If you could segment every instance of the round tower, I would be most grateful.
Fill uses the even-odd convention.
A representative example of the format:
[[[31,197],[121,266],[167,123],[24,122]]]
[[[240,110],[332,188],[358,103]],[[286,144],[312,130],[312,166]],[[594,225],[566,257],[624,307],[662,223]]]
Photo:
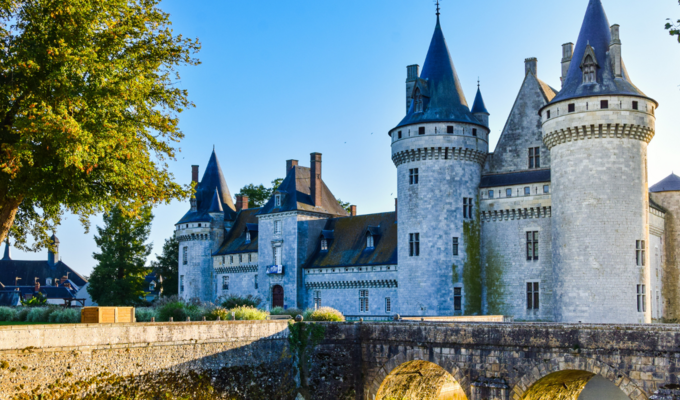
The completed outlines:
[[[409,66],[407,84],[409,109],[405,118],[390,132],[393,162],[397,168],[398,180],[398,209],[399,313],[409,315],[436,315],[473,314],[481,312],[481,263],[479,253],[479,223],[477,217],[477,195],[483,164],[488,151],[488,115],[479,94],[481,120],[470,112],[437,17],[437,23],[421,75],[416,77],[417,69]]]
[[[544,142],[550,150],[552,174],[552,240],[554,276],[555,320],[561,322],[605,323],[651,323],[649,285],[649,269],[648,232],[649,206],[647,172],[647,146],[655,134],[654,112],[658,104],[632,84],[622,61],[618,25],[610,26],[600,0],[590,0],[577,45],[570,59],[564,60],[566,73],[560,93],[541,110]]]

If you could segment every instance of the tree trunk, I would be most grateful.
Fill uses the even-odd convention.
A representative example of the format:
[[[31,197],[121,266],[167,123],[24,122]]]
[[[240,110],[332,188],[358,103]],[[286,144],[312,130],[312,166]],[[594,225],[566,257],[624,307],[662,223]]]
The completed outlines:
[[[0,243],[4,242],[14,222],[16,214],[23,198],[9,198],[6,196],[0,196]]]

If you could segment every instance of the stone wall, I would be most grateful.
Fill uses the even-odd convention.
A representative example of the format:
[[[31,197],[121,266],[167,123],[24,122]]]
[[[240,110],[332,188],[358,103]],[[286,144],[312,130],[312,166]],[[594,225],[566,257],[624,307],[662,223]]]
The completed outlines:
[[[662,288],[662,296],[664,303],[664,318],[677,321],[680,320],[680,258],[678,254],[680,250],[680,192],[675,191],[673,192],[667,192],[653,193],[652,198],[668,211],[665,217],[664,257],[663,270],[664,284]]]

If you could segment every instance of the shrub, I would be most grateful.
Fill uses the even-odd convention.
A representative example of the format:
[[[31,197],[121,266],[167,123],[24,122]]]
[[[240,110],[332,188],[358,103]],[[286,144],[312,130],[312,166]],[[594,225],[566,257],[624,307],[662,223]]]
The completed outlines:
[[[191,317],[201,313],[200,306],[193,304],[188,304],[181,301],[177,301],[163,305],[158,311],[158,321],[169,321],[171,316],[175,322],[185,321],[187,317]]]
[[[158,313],[156,309],[149,307],[145,308],[136,308],[135,311],[135,317],[138,323],[139,322],[150,322],[152,317],[158,319]]]
[[[53,311],[49,316],[48,321],[54,323],[80,323],[81,319],[80,311],[75,309],[68,308],[60,310],[58,309]]]
[[[26,318],[26,322],[49,322],[49,316],[54,312],[58,310],[56,307],[35,307],[30,309]]]
[[[0,321],[13,321],[16,317],[17,312],[16,309],[8,307],[0,307]]]
[[[232,295],[228,297],[221,301],[221,306],[226,309],[232,309],[238,307],[245,306],[249,307],[256,308],[261,304],[262,300],[261,298],[252,295],[244,296],[240,296]]]
[[[298,315],[303,315],[304,312],[302,310],[295,308],[284,309],[281,307],[276,307],[271,310],[270,315],[288,315],[294,318]]]
[[[215,307],[207,313],[206,318],[208,320],[212,321],[216,321],[218,316],[221,320],[225,321],[229,319],[230,317],[230,313],[227,309],[220,307]]]
[[[236,307],[228,310],[228,319],[231,320],[232,318],[232,314],[233,312],[236,320],[266,320],[269,313],[263,310],[258,309],[254,307],[244,306]]]
[[[303,315],[303,319],[306,321],[310,321],[311,320],[311,316],[314,311],[314,310],[309,308],[307,309],[306,309],[302,315]]]
[[[15,320],[21,322],[25,322],[27,321],[27,317],[31,309],[24,307],[21,308],[17,310],[20,310],[16,313]]]
[[[343,315],[340,311],[329,307],[322,307],[313,311],[309,317],[310,322],[311,321],[341,322],[346,320]]]

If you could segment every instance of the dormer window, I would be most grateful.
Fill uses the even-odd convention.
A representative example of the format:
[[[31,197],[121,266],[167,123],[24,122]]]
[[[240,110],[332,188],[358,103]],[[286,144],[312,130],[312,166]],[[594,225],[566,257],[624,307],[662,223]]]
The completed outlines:
[[[251,242],[251,235],[249,231],[246,231],[246,236],[245,240],[246,244],[250,244]]]
[[[154,291],[155,291],[156,284],[155,282],[151,282],[150,284],[149,291],[153,292]]]
[[[583,74],[583,84],[591,83],[595,83],[597,80],[597,68],[599,68],[599,65],[597,61],[595,52],[592,46],[588,45],[584,54],[584,57],[580,66],[582,70]]]
[[[281,196],[280,194],[276,194],[275,197],[275,207],[280,207],[281,205]]]
[[[321,252],[328,251],[328,241],[326,239],[322,239],[321,242]]]
[[[368,249],[372,249],[375,247],[374,244],[374,239],[373,235],[369,234],[367,236],[367,243],[366,248]]]
[[[423,112],[423,97],[420,91],[420,89],[416,89],[416,91],[414,95],[415,108],[415,112],[418,113]]]

